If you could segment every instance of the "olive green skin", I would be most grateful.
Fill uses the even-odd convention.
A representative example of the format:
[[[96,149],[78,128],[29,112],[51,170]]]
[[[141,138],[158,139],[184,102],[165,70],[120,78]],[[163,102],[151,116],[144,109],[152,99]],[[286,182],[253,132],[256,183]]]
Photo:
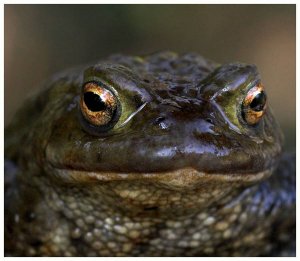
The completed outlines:
[[[28,100],[5,131],[6,185],[5,190],[5,255],[20,256],[232,256],[295,255],[295,156],[281,156],[282,135],[268,105],[264,116],[257,125],[251,126],[243,119],[241,111],[243,101],[248,91],[260,82],[260,77],[255,66],[238,63],[219,65],[196,54],[179,55],[171,52],[164,52],[142,57],[116,55],[94,64],[64,72],[45,84],[44,89]],[[116,124],[101,129],[91,125],[82,115],[79,104],[83,84],[91,80],[112,89],[120,101],[120,117]]]

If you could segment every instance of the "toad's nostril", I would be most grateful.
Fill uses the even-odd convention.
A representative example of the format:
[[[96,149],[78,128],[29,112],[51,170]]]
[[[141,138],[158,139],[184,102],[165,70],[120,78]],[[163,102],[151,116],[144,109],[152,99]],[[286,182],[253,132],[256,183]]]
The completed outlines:
[[[170,126],[171,125],[167,122],[165,117],[163,116],[159,116],[159,117],[155,119],[153,123],[155,125],[157,125],[161,128],[159,129],[165,130],[169,128]]]
[[[165,120],[165,117],[164,116],[160,116],[154,120],[154,124],[156,125],[159,124]]]
[[[209,118],[204,119],[209,123],[212,124],[214,122]]]

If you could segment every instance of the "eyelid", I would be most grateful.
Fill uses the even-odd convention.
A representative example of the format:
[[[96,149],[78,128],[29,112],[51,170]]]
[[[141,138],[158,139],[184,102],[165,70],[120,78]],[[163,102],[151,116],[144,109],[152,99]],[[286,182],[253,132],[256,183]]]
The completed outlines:
[[[142,104],[138,109],[128,116],[128,118],[117,128],[121,128],[123,127],[136,115],[146,106],[148,102],[146,102]]]
[[[238,133],[238,134],[242,134],[242,133],[238,127],[229,119],[225,111],[224,112],[224,108],[218,104],[218,103],[213,100],[211,102],[214,106],[219,112],[222,116],[225,121],[228,125],[230,129]]]

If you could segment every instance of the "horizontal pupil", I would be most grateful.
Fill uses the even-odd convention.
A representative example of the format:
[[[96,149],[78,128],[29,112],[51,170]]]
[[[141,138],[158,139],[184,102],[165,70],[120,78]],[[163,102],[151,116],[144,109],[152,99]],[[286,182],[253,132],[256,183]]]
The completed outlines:
[[[84,94],[84,101],[89,110],[94,112],[106,110],[107,107],[105,103],[104,103],[99,95],[92,92],[87,92],[85,93]]]
[[[250,108],[255,111],[262,111],[265,105],[266,101],[266,96],[264,92],[263,91],[261,92],[255,96],[251,103],[250,104]]]

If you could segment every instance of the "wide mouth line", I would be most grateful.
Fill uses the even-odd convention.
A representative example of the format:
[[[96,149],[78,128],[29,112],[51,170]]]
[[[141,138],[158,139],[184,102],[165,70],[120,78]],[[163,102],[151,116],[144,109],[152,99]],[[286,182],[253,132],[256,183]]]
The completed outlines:
[[[98,171],[80,170],[64,168],[54,168],[55,175],[60,177],[66,180],[73,181],[82,181],[87,182],[100,181],[143,180],[163,181],[174,180],[182,181],[183,182],[187,180],[202,181],[208,181],[206,180],[215,181],[239,181],[247,183],[250,182],[255,182],[266,178],[270,176],[273,171],[269,169],[254,173],[211,173],[200,171],[190,167],[170,171],[158,172],[116,172]]]

